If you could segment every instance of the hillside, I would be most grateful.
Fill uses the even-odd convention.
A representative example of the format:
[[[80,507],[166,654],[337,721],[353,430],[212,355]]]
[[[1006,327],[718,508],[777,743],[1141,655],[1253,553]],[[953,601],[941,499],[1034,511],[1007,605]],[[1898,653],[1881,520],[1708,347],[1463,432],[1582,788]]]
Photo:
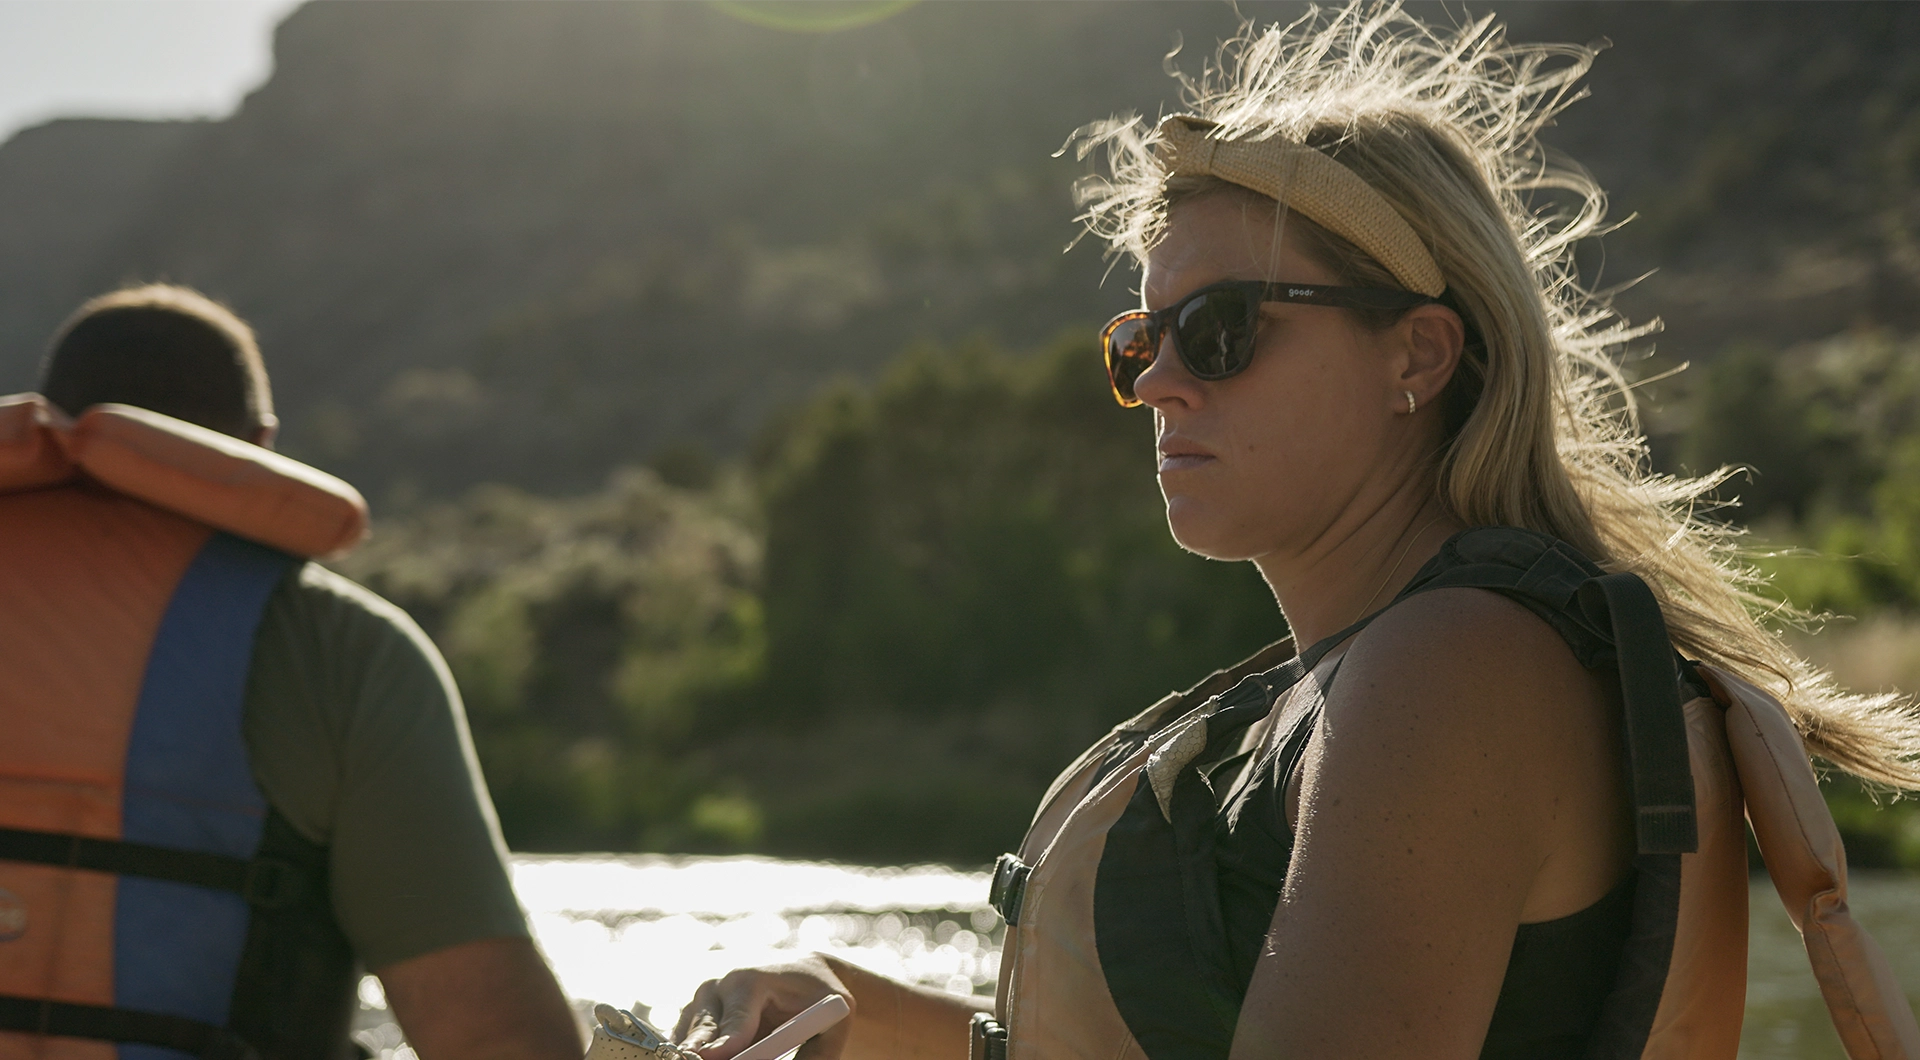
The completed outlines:
[[[597,486],[610,468],[686,443],[735,452],[779,409],[841,374],[868,376],[911,343],[980,337],[1028,348],[1127,304],[1129,275],[1108,276],[1094,246],[1060,253],[1073,235],[1067,189],[1080,167],[1050,155],[1076,125],[1118,110],[1157,111],[1173,102],[1160,60],[1178,33],[1189,69],[1236,20],[1226,4],[919,4],[867,26],[807,34],[756,23],[753,4],[316,3],[300,8],[278,30],[275,76],[225,122],[63,121],[22,132],[0,148],[0,389],[28,387],[47,334],[84,296],[123,279],[163,277],[207,288],[257,323],[276,380],[288,451],[348,476],[385,504],[496,479],[552,493]],[[1604,284],[1665,267],[1626,301],[1634,314],[1667,316],[1666,350],[1698,359],[1743,336],[1773,343],[1815,338],[1862,322],[1913,327],[1920,281],[1920,13],[1905,5],[1567,5],[1496,5],[1520,39],[1614,40],[1592,75],[1592,93],[1552,132],[1553,145],[1585,161],[1638,221],[1606,241]],[[1295,5],[1243,5],[1256,18],[1288,16]]]

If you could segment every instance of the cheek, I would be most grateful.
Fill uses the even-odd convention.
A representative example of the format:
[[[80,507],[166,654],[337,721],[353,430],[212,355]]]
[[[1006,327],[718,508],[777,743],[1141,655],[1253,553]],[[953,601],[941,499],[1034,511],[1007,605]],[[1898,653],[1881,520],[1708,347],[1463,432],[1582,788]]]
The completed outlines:
[[[1379,451],[1379,416],[1369,415],[1371,392],[1354,366],[1329,359],[1302,359],[1273,365],[1286,371],[1249,372],[1234,381],[1253,385],[1214,387],[1208,409],[1222,429],[1216,437],[1223,460],[1219,476],[1198,482],[1183,482],[1166,491],[1170,525],[1177,539],[1189,549],[1220,559],[1252,558],[1316,533],[1365,478]]]
[[[1354,365],[1335,356],[1272,361],[1271,370],[1246,380],[1252,385],[1239,392],[1218,396],[1235,406],[1226,418],[1228,447],[1244,472],[1267,480],[1293,483],[1322,476],[1361,458],[1372,449],[1369,439],[1376,432],[1374,418],[1367,415],[1366,388]]]

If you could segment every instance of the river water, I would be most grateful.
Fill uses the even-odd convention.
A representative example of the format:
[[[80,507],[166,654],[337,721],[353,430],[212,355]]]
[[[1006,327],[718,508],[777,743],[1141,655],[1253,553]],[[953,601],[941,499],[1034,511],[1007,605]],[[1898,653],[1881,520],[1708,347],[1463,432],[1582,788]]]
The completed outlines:
[[[669,1028],[698,983],[732,968],[815,950],[832,950],[867,967],[908,980],[962,993],[992,993],[1004,925],[986,903],[987,875],[941,867],[871,868],[753,857],[599,856],[517,856],[513,878],[538,940],[582,1015],[595,1001],[647,1006],[655,1023]],[[1754,881],[1747,1017],[1740,1060],[1846,1060],[1824,1011],[1797,935],[1764,877]],[[1884,949],[1911,998],[1920,998],[1920,876],[1857,872],[1852,881],[1853,909]],[[387,1013],[376,980],[362,983],[358,1037],[385,1060],[413,1060]]]

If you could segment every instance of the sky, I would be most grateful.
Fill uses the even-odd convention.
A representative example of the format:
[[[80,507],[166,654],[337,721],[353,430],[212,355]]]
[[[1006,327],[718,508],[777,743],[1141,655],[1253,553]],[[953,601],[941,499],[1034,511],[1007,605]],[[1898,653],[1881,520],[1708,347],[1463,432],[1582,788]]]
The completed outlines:
[[[0,0],[0,142],[19,130],[53,118],[80,116],[168,118],[225,116],[271,73],[271,31],[300,0]]]

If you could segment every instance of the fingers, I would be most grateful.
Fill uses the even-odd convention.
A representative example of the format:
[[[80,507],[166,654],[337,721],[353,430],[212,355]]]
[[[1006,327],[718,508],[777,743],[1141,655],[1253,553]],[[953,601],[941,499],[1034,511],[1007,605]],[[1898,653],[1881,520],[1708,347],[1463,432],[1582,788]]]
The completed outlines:
[[[757,1040],[766,999],[762,996],[728,996],[723,987],[722,993],[724,1008],[717,1025],[716,1032],[708,1044],[700,1049],[701,1056],[708,1060],[727,1060]],[[777,1025],[778,1019],[768,1022],[769,1027]]]
[[[768,1032],[829,994],[850,995],[829,969],[815,961],[805,960],[786,965],[737,970],[702,984],[682,1012],[673,1036],[682,1047],[696,1050],[703,1060],[729,1060]],[[811,1044],[803,1055],[821,1060],[838,1057],[850,1027],[844,1022]]]
[[[719,1008],[716,980],[707,980],[698,987],[692,999],[681,1011],[673,1033],[673,1039],[681,1044],[697,1045],[711,1039],[715,1026],[714,1012]]]
[[[716,982],[712,980],[697,992],[688,1036],[682,1044],[697,1051],[706,1060],[729,1060],[757,1039],[763,1014],[768,1011],[771,989],[778,978],[756,970],[732,971]]]

